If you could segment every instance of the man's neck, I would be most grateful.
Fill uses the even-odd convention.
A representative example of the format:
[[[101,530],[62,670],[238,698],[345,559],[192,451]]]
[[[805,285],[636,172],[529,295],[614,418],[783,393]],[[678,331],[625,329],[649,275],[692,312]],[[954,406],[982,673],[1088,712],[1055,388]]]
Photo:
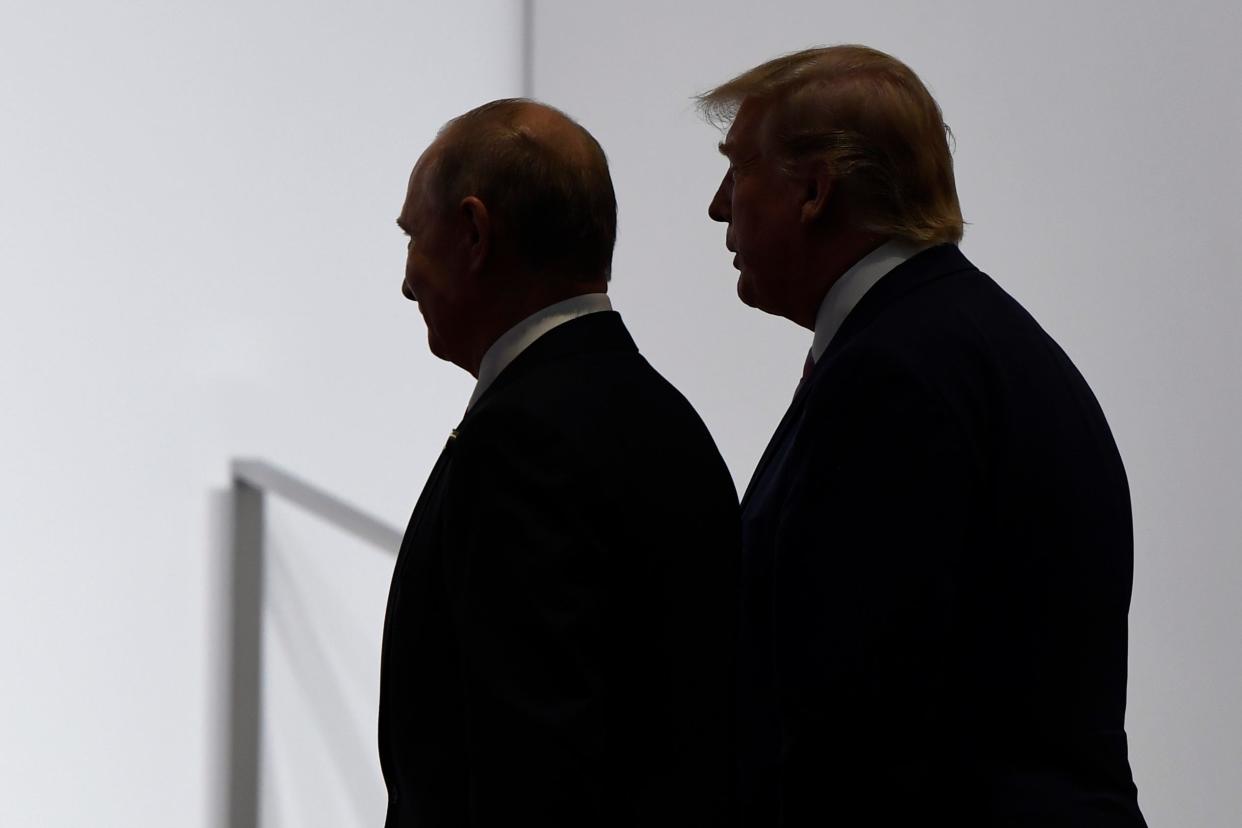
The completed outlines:
[[[854,232],[830,237],[814,249],[805,271],[809,275],[808,283],[812,286],[798,309],[798,318],[791,320],[809,330],[814,331],[817,315],[825,297],[834,284],[854,265],[886,242],[888,238],[879,234]]]

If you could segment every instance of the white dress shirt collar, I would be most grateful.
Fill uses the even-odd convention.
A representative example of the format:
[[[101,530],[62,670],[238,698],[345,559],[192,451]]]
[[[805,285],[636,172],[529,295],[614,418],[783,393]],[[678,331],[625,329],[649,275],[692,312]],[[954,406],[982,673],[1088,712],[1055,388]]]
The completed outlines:
[[[481,361],[476,386],[467,407],[468,412],[496,378],[515,358],[540,337],[562,324],[575,318],[594,313],[613,310],[608,296],[603,293],[589,293],[567,299],[543,308],[517,324],[496,340],[484,355]]]
[[[849,314],[868,291],[886,275],[899,265],[932,245],[899,239],[893,239],[883,244],[862,258],[847,270],[829,289],[821,303],[816,317],[811,355],[815,362],[819,360]]]

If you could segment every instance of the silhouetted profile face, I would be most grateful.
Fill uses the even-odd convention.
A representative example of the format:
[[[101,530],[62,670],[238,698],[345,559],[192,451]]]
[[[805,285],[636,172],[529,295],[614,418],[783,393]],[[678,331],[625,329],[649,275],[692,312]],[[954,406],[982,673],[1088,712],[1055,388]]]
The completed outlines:
[[[543,307],[583,293],[605,292],[615,231],[615,200],[604,154],[588,133],[557,109],[523,99],[502,99],[479,106],[446,124],[412,170],[398,224],[410,236],[402,292],[417,303],[426,323],[430,351],[477,376],[485,353],[504,332]]]
[[[438,142],[432,144],[422,155],[411,174],[406,197],[398,222],[409,238],[402,292],[407,298],[416,301],[427,325],[429,348],[435,356],[464,366],[466,336],[470,322],[471,292],[475,285],[470,273],[460,222],[453,221],[454,215],[436,200],[428,185],[428,167],[434,160]]]
[[[798,295],[799,266],[804,230],[801,214],[805,193],[798,181],[782,172],[763,126],[766,105],[753,99],[747,99],[742,104],[720,149],[729,162],[729,167],[709,206],[709,218],[727,224],[726,246],[735,253],[734,265],[739,271],[737,290],[740,299],[746,304],[771,313],[792,318]]]

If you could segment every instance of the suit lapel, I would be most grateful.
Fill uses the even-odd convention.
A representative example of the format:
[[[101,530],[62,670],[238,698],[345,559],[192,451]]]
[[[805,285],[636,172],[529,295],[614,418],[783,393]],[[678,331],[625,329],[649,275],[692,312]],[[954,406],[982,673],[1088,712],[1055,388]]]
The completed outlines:
[[[386,607],[381,643],[379,700],[380,732],[379,747],[381,766],[386,768],[391,760],[390,755],[388,715],[391,703],[390,685],[393,667],[390,663],[392,639],[395,626],[409,623],[397,621],[398,607],[402,606],[400,613],[421,611],[420,602],[402,598],[406,569],[425,566],[433,550],[429,543],[419,541],[423,521],[429,509],[434,508],[452,458],[456,433],[450,435],[421,492],[406,529],[393,570]]]
[[[441,485],[446,471],[450,464],[456,437],[456,431],[450,433],[441,452],[417,501],[406,530],[395,567],[394,572],[399,574],[404,564],[404,559],[408,558],[412,552],[411,547],[422,519],[428,508],[428,504],[434,501]]]
[[[748,502],[756,490],[757,486],[773,457],[779,448],[789,436],[790,431],[801,413],[810,383],[809,379],[800,384],[791,402],[777,428],[765,449],[757,465],[741,502],[741,508],[744,513]]]
[[[777,452],[793,436],[790,432],[801,416],[810,388],[826,374],[831,363],[843,347],[863,330],[888,307],[910,292],[935,279],[957,272],[975,269],[955,244],[943,244],[925,250],[900,264],[876,283],[849,313],[809,377],[800,386],[755,469],[741,504],[744,511]]]

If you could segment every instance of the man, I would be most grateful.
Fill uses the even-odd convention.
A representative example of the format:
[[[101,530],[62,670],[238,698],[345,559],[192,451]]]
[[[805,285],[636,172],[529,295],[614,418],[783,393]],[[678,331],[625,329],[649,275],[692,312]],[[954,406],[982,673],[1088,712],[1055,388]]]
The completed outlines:
[[[448,123],[412,171],[398,224],[411,236],[402,293],[419,304],[432,352],[477,376],[477,387],[416,505],[395,567],[385,623],[379,726],[381,764],[389,793],[387,826],[714,826],[730,818],[737,560],[740,554],[737,493],[709,433],[685,399],[644,361],[606,295],[616,226],[616,203],[604,153],[592,135],[558,111],[528,101],[506,100],[484,105]]]
[[[962,223],[941,111],[912,70],[888,55],[858,45],[789,54],[751,70],[699,98],[708,119],[732,123],[721,149],[730,165],[708,212],[725,224],[743,302],[815,331],[802,380],[748,487],[743,503],[743,575],[739,753],[747,826],[1141,826],[1124,733],[1127,617],[1132,575],[1131,517],[1126,474],[1095,396],[1065,354],[1019,305],[959,252]]]

